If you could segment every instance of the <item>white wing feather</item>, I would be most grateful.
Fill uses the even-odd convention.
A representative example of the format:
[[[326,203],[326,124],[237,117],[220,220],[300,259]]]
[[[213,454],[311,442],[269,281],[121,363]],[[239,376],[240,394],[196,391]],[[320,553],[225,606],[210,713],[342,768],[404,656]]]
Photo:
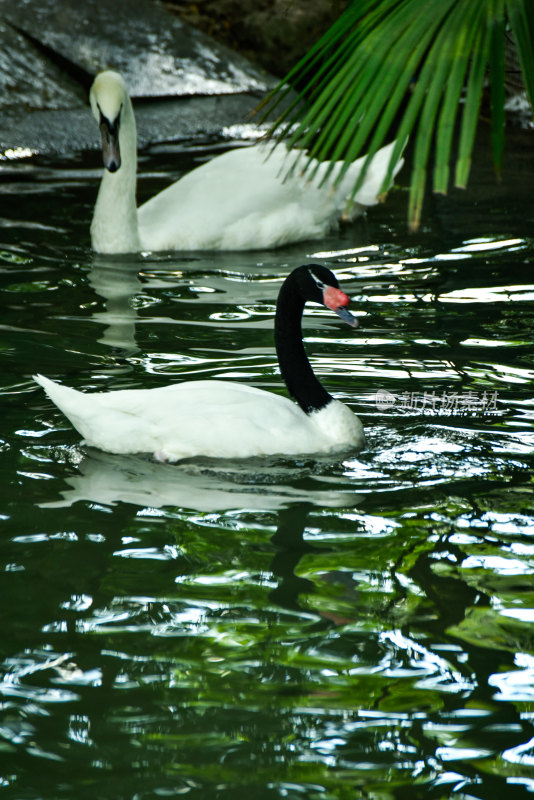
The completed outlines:
[[[319,186],[328,164],[321,164],[313,182],[297,168],[288,178],[288,169],[301,158],[303,167],[307,156],[297,151],[288,152],[283,143],[273,150],[261,145],[235,149],[217,157],[197,168],[138,208],[139,231],[142,248],[149,250],[176,249],[228,249],[235,250],[276,247],[291,242],[320,237],[336,226],[342,214],[351,217],[361,213],[364,206],[376,204],[387,170],[394,142],[376,153],[369,167],[363,184],[347,213],[347,200],[355,180],[362,168],[366,155],[354,162],[339,186],[334,188],[331,180],[325,185]],[[403,164],[399,160],[394,174]]]

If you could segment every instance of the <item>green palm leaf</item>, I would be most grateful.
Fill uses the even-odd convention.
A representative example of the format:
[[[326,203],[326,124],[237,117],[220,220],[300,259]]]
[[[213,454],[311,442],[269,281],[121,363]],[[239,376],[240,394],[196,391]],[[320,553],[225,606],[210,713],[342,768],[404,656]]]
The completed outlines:
[[[465,188],[468,179],[478,116],[486,78],[490,87],[493,157],[498,174],[501,170],[505,130],[505,35],[513,37],[530,103],[534,101],[534,0],[354,0],[347,10],[278,86],[267,102],[269,112],[276,108],[291,86],[294,97],[278,118],[270,134],[308,151],[307,169],[314,159],[345,162],[336,172],[335,183],[340,182],[350,164],[365,148],[371,157],[389,137],[398,139],[383,188],[389,185],[391,173],[408,137],[413,139],[414,153],[408,210],[410,226],[415,229],[420,221],[429,160],[434,149],[433,190],[444,194],[448,190],[455,132],[457,139],[454,185]],[[352,192],[356,194],[365,176],[365,167]],[[322,180],[329,179],[333,164]]]

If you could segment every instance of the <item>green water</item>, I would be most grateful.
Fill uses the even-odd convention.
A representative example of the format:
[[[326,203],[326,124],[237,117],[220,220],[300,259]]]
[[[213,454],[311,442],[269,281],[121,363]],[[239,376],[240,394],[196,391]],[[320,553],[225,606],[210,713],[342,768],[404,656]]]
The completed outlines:
[[[0,455],[2,599],[0,756],[3,793],[18,800],[72,798],[236,800],[253,798],[407,800],[522,798],[534,792],[534,521],[533,505],[534,422],[534,323],[532,153],[517,146],[506,183],[499,187],[481,162],[470,192],[427,201],[425,227],[414,237],[405,232],[405,193],[398,191],[360,222],[327,239],[270,252],[147,257],[118,261],[94,257],[88,247],[88,225],[99,176],[98,157],[2,163],[0,254],[2,396]],[[293,267],[314,260],[334,268],[361,322],[353,332],[321,308],[308,307],[303,328],[314,368],[331,391],[362,416],[369,445],[359,456],[223,462],[199,460],[173,465],[85,450],[74,430],[29,378],[38,371],[85,390],[157,386],[181,379],[231,378],[283,393],[272,342],[273,310],[281,280]],[[142,157],[141,197],[163,186],[173,166],[188,168],[206,153],[168,148]]]

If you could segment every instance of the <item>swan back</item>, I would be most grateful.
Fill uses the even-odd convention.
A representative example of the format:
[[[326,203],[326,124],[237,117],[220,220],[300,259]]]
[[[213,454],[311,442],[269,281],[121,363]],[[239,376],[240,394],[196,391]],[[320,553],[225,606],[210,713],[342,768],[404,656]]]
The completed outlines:
[[[307,156],[300,151],[289,151],[284,142],[276,146],[261,144],[239,148],[227,152],[198,167],[145,203],[138,209],[141,245],[145,250],[190,249],[236,250],[272,248],[293,242],[319,238],[337,226],[340,217],[351,218],[360,215],[366,205],[375,205],[386,175],[394,142],[377,152],[370,163],[362,186],[353,200],[347,205],[353,186],[366,160],[364,156],[352,164],[340,185],[335,187],[332,178],[324,186],[321,182],[330,163],[313,162],[309,172],[303,173],[299,166],[306,164]],[[403,164],[401,159],[394,169],[395,175]],[[317,170],[314,179],[309,178],[316,166]],[[341,168],[341,162],[334,172],[335,176]]]

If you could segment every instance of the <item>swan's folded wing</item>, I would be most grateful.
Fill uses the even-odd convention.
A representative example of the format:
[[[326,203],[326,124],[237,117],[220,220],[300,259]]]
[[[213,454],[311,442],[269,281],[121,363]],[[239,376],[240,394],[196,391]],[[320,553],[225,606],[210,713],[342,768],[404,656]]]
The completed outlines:
[[[169,388],[167,396],[162,396],[163,408],[168,403],[165,415],[167,421],[165,434],[159,438],[159,445],[153,451],[168,459],[177,459],[197,455],[236,458],[277,453],[301,452],[306,449],[306,441],[312,427],[306,415],[291,401],[285,397],[244,385],[220,381],[190,382]]]
[[[148,250],[175,249],[235,249],[266,248],[324,235],[346,211],[347,199],[366,159],[365,155],[351,165],[340,185],[333,187],[333,177],[325,183],[321,183],[329,162],[314,163],[308,171],[302,171],[308,160],[304,152],[296,150],[288,151],[283,143],[274,148],[262,145],[234,149],[217,157],[195,169],[138,208],[141,245]],[[366,206],[376,204],[386,175],[393,145],[378,150],[369,166],[363,183],[352,203],[350,216],[354,216]],[[402,164],[400,160],[393,171],[395,175]]]

